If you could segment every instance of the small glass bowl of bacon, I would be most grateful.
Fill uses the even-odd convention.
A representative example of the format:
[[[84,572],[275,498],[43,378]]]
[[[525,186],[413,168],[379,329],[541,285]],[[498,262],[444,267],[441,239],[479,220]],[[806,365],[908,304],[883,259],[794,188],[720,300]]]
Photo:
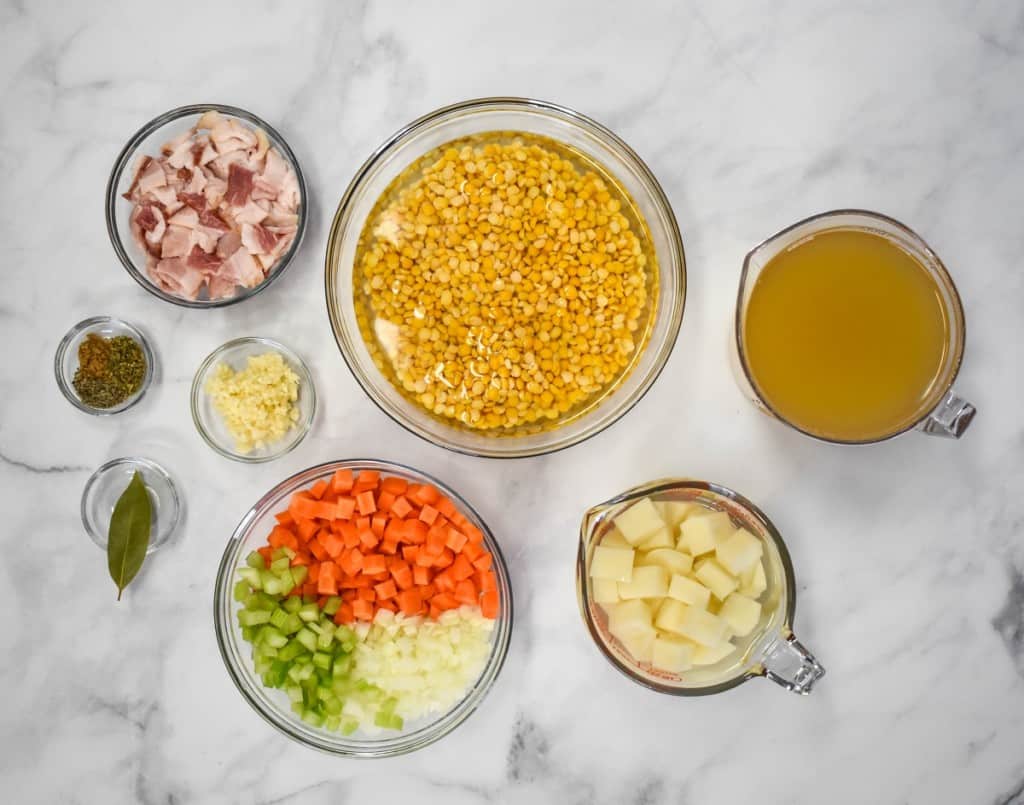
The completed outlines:
[[[219,307],[243,301],[267,287],[284,271],[299,248],[306,226],[306,184],[295,155],[279,133],[267,123],[243,109],[215,104],[199,104],[174,109],[152,120],[131,137],[114,164],[106,191],[106,222],[112,245],[128,273],[148,292],[177,305],[195,308]]]

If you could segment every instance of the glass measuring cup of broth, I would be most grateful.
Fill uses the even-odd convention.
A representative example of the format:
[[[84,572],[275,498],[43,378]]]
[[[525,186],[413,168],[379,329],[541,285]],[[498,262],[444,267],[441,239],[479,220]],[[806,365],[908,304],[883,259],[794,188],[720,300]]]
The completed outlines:
[[[734,371],[741,389],[763,411],[805,434],[834,443],[859,444],[883,441],[914,428],[928,434],[959,438],[973,419],[976,408],[952,391],[964,351],[964,316],[958,292],[940,259],[918,235],[893,218],[863,210],[839,210],[812,216],[772,236],[748,253],[742,271],[731,345]]]
[[[768,517],[745,497],[719,484],[687,478],[667,478],[641,485],[588,509],[582,520],[576,567],[577,595],[581,616],[598,649],[613,666],[635,682],[656,691],[678,696],[697,696],[723,692],[757,677],[768,678],[791,692],[807,695],[826,671],[791,631],[796,601],[796,585],[793,564],[783,538]],[[744,529],[761,544],[758,589],[749,592],[741,586],[739,593],[759,602],[757,621],[740,636],[727,632],[727,649],[708,662],[694,654],[689,666],[674,672],[659,667],[656,660],[638,659],[611,624],[615,608],[626,600],[610,604],[600,593],[591,572],[597,548],[620,534],[615,519],[645,497],[657,506],[684,506],[680,522],[665,521],[671,539],[685,541],[683,526],[692,518],[727,515],[730,528]],[[670,632],[662,633],[661,606],[677,606],[670,592],[667,598],[646,599],[658,637],[676,637]],[[693,607],[719,614],[725,603],[716,595]],[[636,547],[633,560],[639,567],[655,561],[642,543]],[[716,549],[690,557],[697,563],[716,556]],[[678,550],[693,550],[692,545]]]

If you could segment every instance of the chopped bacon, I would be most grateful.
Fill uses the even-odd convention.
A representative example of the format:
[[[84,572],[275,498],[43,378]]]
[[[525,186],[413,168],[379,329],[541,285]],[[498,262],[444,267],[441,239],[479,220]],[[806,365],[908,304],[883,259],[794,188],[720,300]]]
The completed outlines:
[[[186,193],[184,192],[179,194],[179,197],[185,204],[198,212],[201,212],[206,209],[206,197],[201,193]]]
[[[237,164],[230,164],[228,172],[228,178],[227,191],[224,197],[227,203],[236,207],[242,207],[246,204],[253,187],[254,172]]]
[[[212,229],[217,229],[223,231],[227,231],[231,228],[224,220],[218,212],[213,210],[204,209],[199,212],[199,223],[205,227]]]
[[[278,236],[264,227],[258,224],[243,224],[241,237],[242,243],[249,252],[255,255],[272,253],[278,240]]]
[[[158,220],[152,204],[144,204],[139,206],[135,219],[138,224],[144,231],[149,232],[157,228]]]
[[[187,266],[199,269],[205,271],[211,271],[217,269],[224,260],[215,254],[208,254],[198,245],[193,245],[191,250],[186,259]]]

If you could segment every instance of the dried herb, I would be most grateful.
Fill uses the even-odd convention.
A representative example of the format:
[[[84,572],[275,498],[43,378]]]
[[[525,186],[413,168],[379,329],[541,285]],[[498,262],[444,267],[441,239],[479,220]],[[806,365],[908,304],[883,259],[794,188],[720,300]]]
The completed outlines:
[[[81,343],[78,350],[79,364],[74,376],[72,384],[83,403],[94,408],[110,408],[120,404],[136,393],[142,385],[146,370],[146,358],[140,346],[131,336],[118,336],[108,339],[91,332]]]
[[[130,583],[140,570],[146,555],[150,537],[152,516],[152,507],[148,491],[139,472],[136,472],[115,505],[109,526],[107,551],[109,571],[118,588],[118,601],[126,586]]]

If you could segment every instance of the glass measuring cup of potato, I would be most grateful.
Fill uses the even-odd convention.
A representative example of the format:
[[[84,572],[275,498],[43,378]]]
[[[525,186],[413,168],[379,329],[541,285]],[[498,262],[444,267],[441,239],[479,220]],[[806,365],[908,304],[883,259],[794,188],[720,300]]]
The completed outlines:
[[[964,314],[959,294],[943,263],[923,239],[903,224],[887,216],[863,210],[844,209],[811,216],[770,237],[748,253],[743,264],[730,345],[732,367],[740,389],[763,412],[805,434],[833,443],[862,444],[883,441],[915,428],[927,434],[959,438],[971,423],[976,408],[951,390],[963,357],[965,338]]]
[[[781,535],[765,514],[746,498],[721,485],[693,479],[662,479],[633,488],[586,511],[581,526],[576,569],[578,602],[583,620],[599,650],[614,667],[637,683],[662,693],[685,696],[704,695],[725,691],[754,678],[764,677],[795,693],[808,694],[826,670],[796,638],[791,628],[796,604],[795,576],[791,559]],[[645,497],[660,503],[669,501],[698,504],[690,509],[690,517],[725,512],[733,527],[745,529],[761,542],[764,589],[760,596],[760,614],[750,634],[732,639],[736,649],[716,663],[692,666],[675,674],[660,670],[648,662],[638,662],[624,645],[609,629],[609,609],[595,600],[595,583],[590,574],[595,549],[615,528],[614,519]],[[711,608],[718,606],[713,598]]]

